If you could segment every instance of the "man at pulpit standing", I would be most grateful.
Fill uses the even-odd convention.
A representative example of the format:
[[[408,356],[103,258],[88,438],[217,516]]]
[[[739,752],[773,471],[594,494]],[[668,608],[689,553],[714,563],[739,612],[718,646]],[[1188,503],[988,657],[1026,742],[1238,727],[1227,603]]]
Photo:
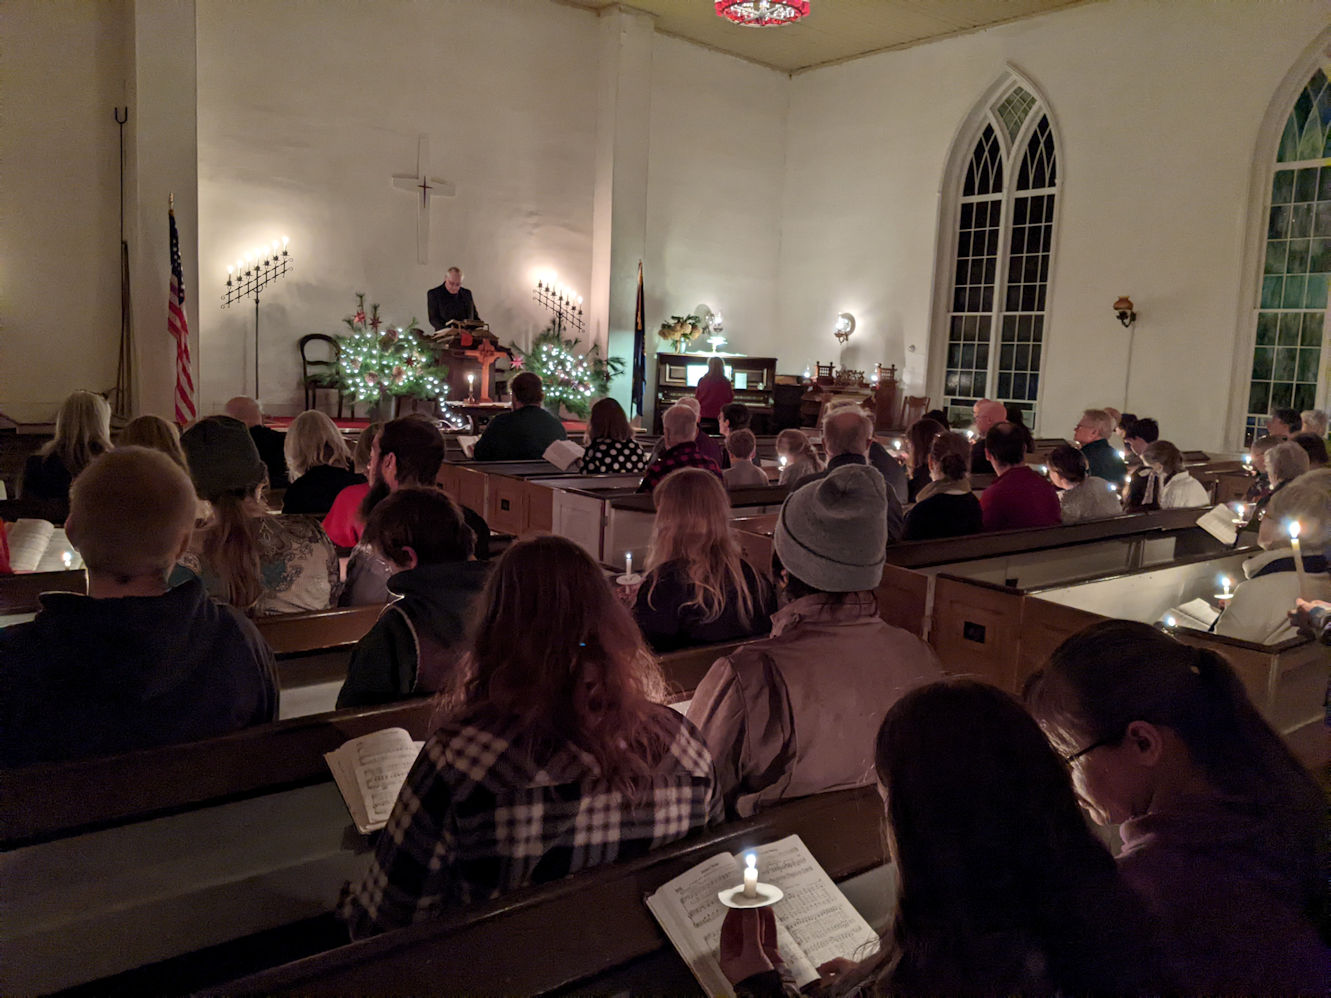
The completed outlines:
[[[463,275],[459,267],[449,267],[444,284],[428,290],[427,297],[428,318],[433,329],[438,331],[451,321],[464,321],[480,319],[470,290],[462,286]]]

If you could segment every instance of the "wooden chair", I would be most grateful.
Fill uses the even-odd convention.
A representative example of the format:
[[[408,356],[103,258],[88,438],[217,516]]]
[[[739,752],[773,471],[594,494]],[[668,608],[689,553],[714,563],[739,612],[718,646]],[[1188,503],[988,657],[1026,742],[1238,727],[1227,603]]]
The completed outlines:
[[[337,391],[337,417],[342,418],[345,395],[340,386],[339,371],[340,347],[334,338],[326,334],[312,333],[301,337],[298,342],[302,360],[302,383],[305,397],[304,406],[306,410],[315,408],[319,389]],[[326,359],[309,356],[309,345],[316,342],[326,344],[331,357]],[[350,406],[350,415],[354,418],[355,402]]]
[[[905,396],[902,403],[900,428],[907,428],[922,417],[929,407],[930,396]]]

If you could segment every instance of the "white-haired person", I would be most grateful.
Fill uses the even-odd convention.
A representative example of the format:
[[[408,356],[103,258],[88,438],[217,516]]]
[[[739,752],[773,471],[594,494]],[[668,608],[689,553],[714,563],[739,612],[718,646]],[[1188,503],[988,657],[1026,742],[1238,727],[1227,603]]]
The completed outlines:
[[[1114,417],[1104,410],[1091,408],[1084,411],[1074,431],[1074,441],[1081,449],[1086,458],[1089,474],[1109,482],[1120,483],[1125,480],[1126,466],[1123,459],[1110,443],[1117,425]]]
[[[20,493],[21,498],[43,500],[68,500],[72,481],[98,456],[112,449],[110,430],[111,409],[105,398],[94,393],[80,390],[72,393],[64,400],[57,414],[54,437],[25,462]]]
[[[1328,414],[1325,410],[1317,409],[1311,409],[1300,413],[1302,424],[1302,432],[1310,433],[1319,438],[1325,440],[1328,434]]]
[[[1291,483],[1273,496],[1258,531],[1258,542],[1263,551],[1245,561],[1242,566],[1244,578],[1234,591],[1234,595],[1216,623],[1215,633],[1262,644],[1274,644],[1296,635],[1287,615],[1298,599],[1331,600],[1331,580],[1328,576],[1324,549],[1331,536],[1331,493],[1315,484],[1300,480]],[[1292,522],[1298,522],[1301,554],[1307,581],[1301,591],[1288,528]]]
[[[354,471],[352,454],[341,433],[330,417],[318,410],[307,410],[296,417],[287,430],[284,449],[290,484],[284,493],[282,510],[283,514],[312,514],[322,516],[328,513],[340,492],[349,486],[366,484],[366,477]]]
[[[676,404],[666,411],[662,418],[664,432],[661,441],[663,448],[660,454],[648,467],[638,490],[642,492],[650,492],[670,473],[683,467],[699,467],[715,475],[719,480],[722,474],[719,462],[702,452],[697,443],[698,434],[696,409],[684,404]]]
[[[251,622],[233,610],[213,602],[198,578],[170,588],[167,575],[190,543],[196,512],[195,491],[188,476],[166,453],[130,445],[96,458],[73,484],[66,532],[88,568],[88,593],[43,593],[36,619],[0,629],[0,766],[7,767],[105,755],[210,737],[276,718],[279,703],[273,655]]]
[[[701,405],[696,396],[682,396],[673,405],[687,407],[694,415],[695,427],[693,440],[698,451],[715,462],[720,469],[726,467],[725,453],[720,443],[709,434],[703,431],[701,424]],[[648,466],[656,462],[666,450],[664,435],[655,444],[647,459]]]
[[[1207,489],[1185,469],[1182,452],[1170,441],[1158,440],[1146,447],[1142,454],[1143,461],[1151,470],[1151,478],[1147,485],[1143,506],[1147,508],[1167,509],[1203,506],[1210,504],[1210,495]]]
[[[1255,530],[1265,516],[1270,502],[1279,491],[1310,470],[1310,463],[1307,451],[1293,440],[1281,440],[1265,452],[1265,465],[1269,486],[1268,491],[1256,500],[1253,512],[1245,528]]]

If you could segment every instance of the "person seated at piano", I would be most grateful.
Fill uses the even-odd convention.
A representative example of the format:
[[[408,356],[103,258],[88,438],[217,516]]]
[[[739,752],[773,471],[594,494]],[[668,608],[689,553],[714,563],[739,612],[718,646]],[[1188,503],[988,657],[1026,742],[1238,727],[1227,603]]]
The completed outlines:
[[[1152,502],[1158,503],[1158,509],[1188,508],[1209,505],[1210,497],[1208,490],[1185,469],[1183,453],[1171,442],[1166,440],[1157,440],[1142,452],[1143,461],[1151,471],[1151,478],[1147,485],[1143,505],[1150,509]],[[1306,454],[1303,469],[1306,470]],[[1296,449],[1298,444],[1290,444]]]
[[[66,533],[88,569],[88,595],[63,592],[44,593],[36,619],[0,629],[0,765],[7,767],[105,755],[206,738],[276,719],[279,696],[273,654],[252,623],[230,607],[215,605],[197,577],[170,588],[166,577],[190,543],[196,512],[195,490],[188,476],[165,453],[130,445],[96,458],[73,483]]]
[[[513,378],[510,387],[512,398],[512,411],[499,413],[490,422],[474,446],[473,457],[479,461],[533,461],[542,459],[545,451],[553,442],[567,438],[566,431],[558,418],[543,408],[544,389],[540,377],[534,373],[524,371]]]
[[[1258,530],[1258,542],[1264,552],[1246,560],[1242,566],[1244,580],[1235,588],[1233,596],[1215,624],[1214,633],[1262,644],[1275,644],[1296,636],[1287,614],[1297,599],[1331,599],[1331,580],[1328,576],[1324,550],[1331,537],[1331,492],[1302,480],[1293,482],[1273,496]],[[1301,591],[1287,526],[1292,520],[1300,524],[1300,545],[1307,582]]]
[[[867,754],[884,710],[915,685],[942,677],[936,653],[917,636],[887,624],[879,615],[876,592],[885,566],[887,487],[880,473],[863,463],[840,467],[789,494],[781,508],[773,537],[772,573],[778,590],[778,609],[772,617],[772,636],[747,643],[711,665],[689,705],[687,715],[698,726],[715,762],[718,782],[730,817],[744,817],[782,800],[868,784],[873,778]]]
[[[1142,995],[1166,991],[1144,906],[1117,872],[1111,853],[1087,826],[1066,768],[1032,718],[1010,694],[975,680],[955,679],[929,684],[906,694],[891,707],[866,752],[884,799],[884,833],[898,882],[896,912],[877,952],[859,963],[840,957],[820,966],[822,985],[811,993],[824,998],[841,995]],[[771,908],[728,910],[720,934],[720,966],[742,998],[784,996]]]
[[[24,499],[68,501],[72,480],[98,456],[112,449],[110,434],[111,410],[106,398],[94,393],[80,390],[71,393],[63,402],[56,416],[54,437],[25,460],[19,495]]]
[[[693,725],[661,701],[667,691],[660,667],[645,645],[628,609],[617,600],[601,569],[579,545],[555,535],[518,540],[501,556],[474,611],[473,649],[440,701],[437,727],[410,771],[364,878],[344,891],[337,910],[354,939],[465,909],[525,886],[550,883],[594,865],[639,857],[721,819],[722,809],[709,755]]]
[[[1074,443],[1080,447],[1087,460],[1089,474],[1109,482],[1121,483],[1125,480],[1126,468],[1124,460],[1112,446],[1110,442],[1114,434],[1115,420],[1104,409],[1086,409],[1074,430]]]
[[[1069,767],[1082,805],[1096,824],[1117,826],[1123,843],[1117,863],[1126,881],[1145,901],[1171,984],[1166,994],[1325,994],[1331,975],[1331,951],[1327,945],[1328,879],[1326,871],[1327,801],[1319,785],[1250,701],[1243,682],[1224,658],[1211,649],[1187,645],[1145,623],[1108,619],[1067,638],[1024,686],[1027,705]]]
[[[361,482],[347,486],[339,492],[322,522],[325,531],[334,544],[341,548],[352,548],[357,544],[364,528],[364,522],[359,513],[360,506],[370,489],[369,470],[373,445],[384,424],[376,421],[371,423],[359,434],[352,456],[352,469],[363,478]]]
[[[367,523],[377,505],[394,492],[406,488],[437,488],[437,477],[444,458],[444,439],[438,428],[428,418],[413,414],[387,422],[371,444],[369,471],[370,487],[365,494],[358,512],[360,520]],[[362,539],[347,562],[346,583],[341,596],[343,606],[383,604],[391,599],[387,581],[395,570],[394,565]],[[484,519],[468,507],[456,502],[475,537],[475,557],[481,561],[489,561],[490,530]]]
[[[352,652],[347,677],[336,700],[337,709],[381,704],[440,691],[449,683],[467,649],[466,620],[471,605],[482,589],[490,565],[474,560],[475,536],[452,501],[439,489],[408,488],[396,491],[376,506],[365,528],[364,541],[397,570],[387,579],[387,589],[394,599]]]
[[[651,492],[670,472],[687,467],[701,468],[720,479],[722,474],[718,463],[708,456],[702,453],[697,443],[699,432],[694,409],[686,405],[676,404],[666,411],[662,418],[663,434],[661,441],[663,448],[661,455],[649,465],[638,488],[638,492]]]
[[[427,314],[432,327],[436,332],[450,322],[480,321],[471,290],[462,286],[463,275],[459,267],[453,266],[448,268],[444,283],[427,291]]]
[[[769,582],[744,560],[731,525],[731,507],[724,487],[714,474],[694,467],[671,472],[653,491],[656,510],[644,580],[637,590],[633,613],[653,651],[664,652],[690,646],[745,639],[770,632],[775,596]]]
[[[176,583],[192,574],[198,576],[213,598],[255,616],[323,609],[335,604],[341,585],[337,551],[315,518],[304,516],[272,516],[261,496],[268,474],[245,424],[226,416],[211,416],[194,423],[180,437],[199,498],[210,504],[209,514],[196,531],[188,551],[181,558],[172,579]]]
[[[726,451],[730,461],[729,466],[723,472],[723,482],[727,489],[750,487],[767,487],[770,483],[767,473],[755,463],[756,451],[756,438],[749,429],[731,430],[726,437]]]
[[[985,531],[1038,528],[1062,524],[1062,516],[1056,489],[1052,484],[1026,464],[1024,436],[1018,428],[1007,422],[999,422],[990,428],[984,439],[985,454],[997,477],[980,495]]]
[[[587,426],[585,451],[581,461],[581,473],[589,474],[641,473],[647,465],[647,454],[636,441],[626,414],[620,404],[613,398],[604,398],[592,405]]]
[[[338,495],[347,487],[367,484],[365,476],[352,469],[352,457],[341,432],[327,414],[316,410],[308,410],[297,415],[287,430],[284,451],[291,484],[283,495],[283,514],[312,514],[323,516],[329,512]]]
[[[699,424],[704,433],[719,433],[719,420],[723,408],[734,402],[734,389],[730,379],[726,377],[724,359],[718,356],[714,356],[708,359],[707,372],[701,377],[695,390],[695,395],[700,405]]]
[[[1119,516],[1123,511],[1118,494],[1112,486],[1118,485],[1088,473],[1087,461],[1083,451],[1069,444],[1062,444],[1051,450],[1047,460],[1049,481],[1057,488],[1063,524]]]
[[[974,495],[968,473],[970,465],[971,443],[964,434],[948,431],[936,435],[931,443],[928,458],[931,482],[920,490],[915,504],[905,516],[902,540],[925,540],[968,535],[982,532],[983,516],[980,502]]]

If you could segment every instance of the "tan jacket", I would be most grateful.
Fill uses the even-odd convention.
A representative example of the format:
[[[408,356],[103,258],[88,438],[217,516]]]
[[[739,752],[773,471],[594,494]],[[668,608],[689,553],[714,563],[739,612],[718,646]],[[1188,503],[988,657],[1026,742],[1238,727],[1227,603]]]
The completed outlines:
[[[716,765],[718,782],[729,816],[747,816],[776,801],[873,783],[874,739],[886,712],[909,688],[941,678],[941,668],[933,650],[915,635],[888,625],[878,615],[875,594],[868,591],[848,594],[840,604],[833,597],[815,595],[796,600],[773,615],[771,637],[747,644],[714,663],[695,693],[686,715],[700,730]]]

